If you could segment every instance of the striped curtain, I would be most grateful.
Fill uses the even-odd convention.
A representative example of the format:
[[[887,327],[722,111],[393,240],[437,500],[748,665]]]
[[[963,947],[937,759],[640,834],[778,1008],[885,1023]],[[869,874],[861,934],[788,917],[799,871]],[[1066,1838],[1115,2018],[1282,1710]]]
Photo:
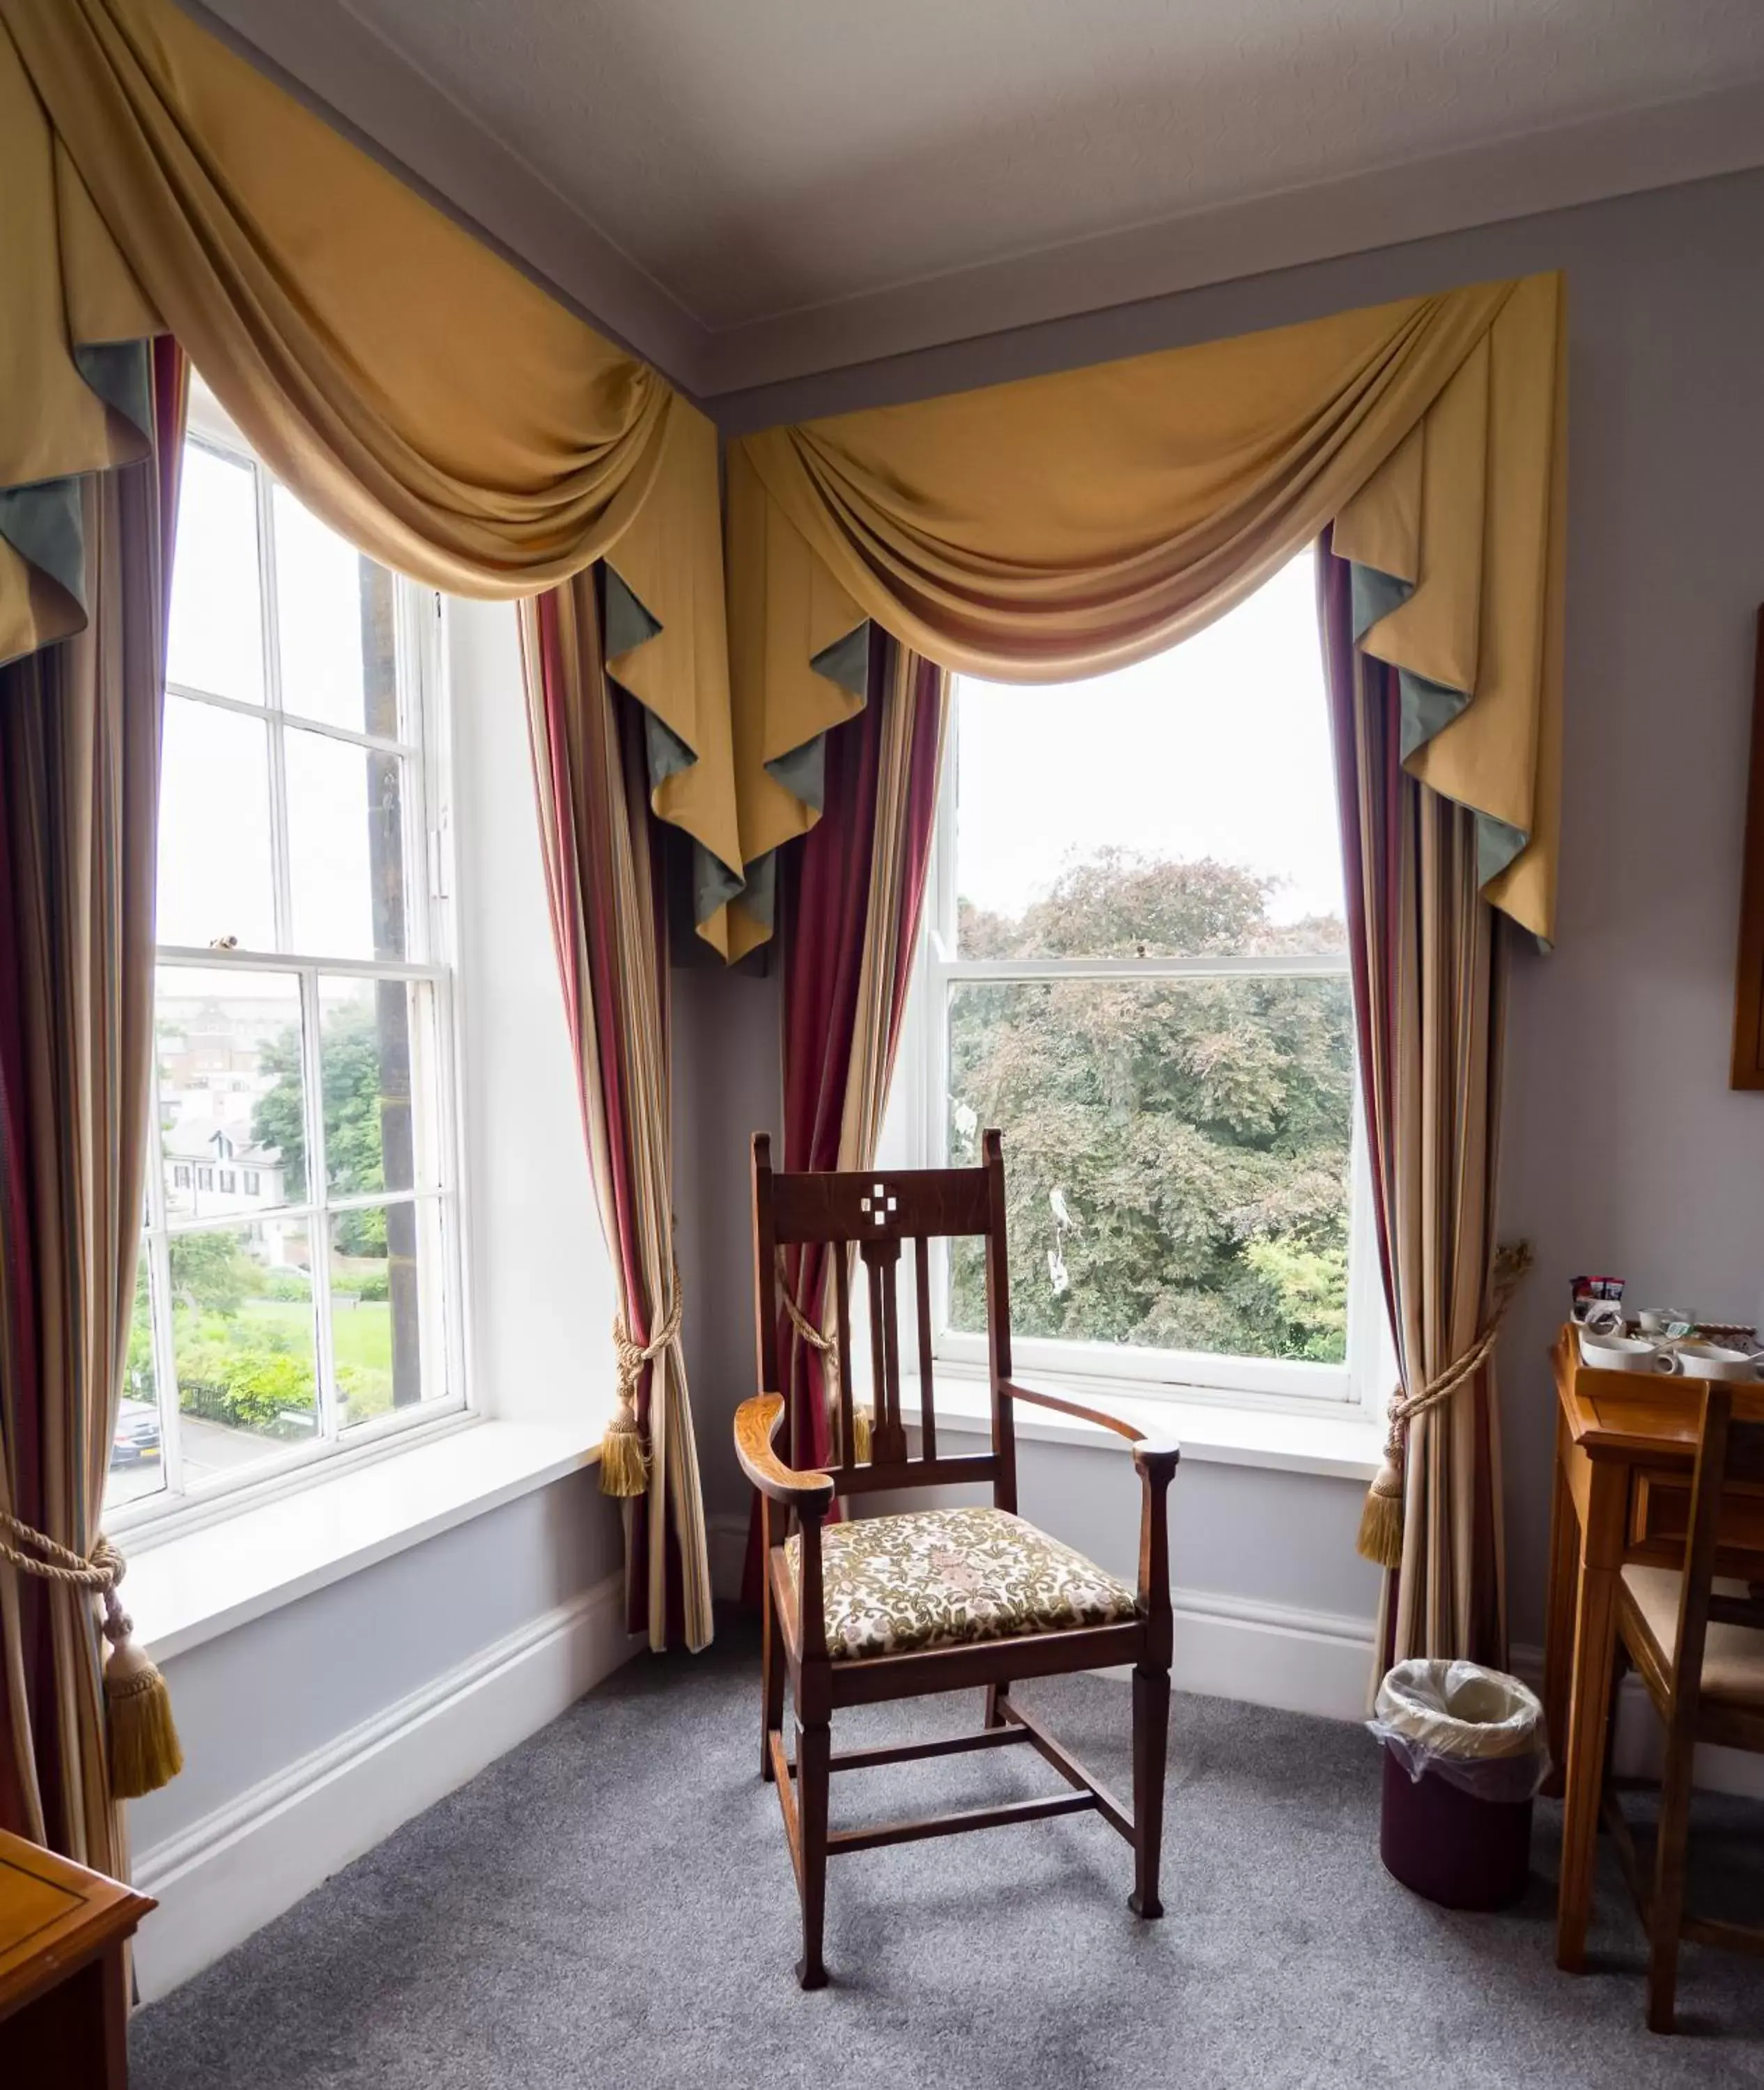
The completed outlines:
[[[1412,779],[1404,770],[1398,674],[1357,644],[1351,564],[1334,556],[1327,532],[1319,549],[1319,603],[1335,748],[1362,1083],[1383,1276],[1404,1391],[1421,1390],[1473,1349],[1491,1314],[1504,993],[1504,944],[1495,914],[1481,895],[1476,815]],[[1499,1404],[1491,1359],[1440,1404],[1415,1415],[1405,1427],[1401,1563],[1386,1579],[1380,1642],[1386,1662],[1421,1655],[1505,1664],[1507,1645]]]
[[[826,735],[821,817],[799,847],[785,928],[783,1166],[786,1171],[860,1170],[873,1164],[895,1060],[926,887],[949,686],[949,674],[872,625],[868,628],[867,704],[854,720]],[[782,1317],[778,1329],[791,1459],[800,1468],[820,1468],[832,1454],[829,1392],[819,1355]],[[824,1326],[828,1267],[823,1249],[813,1245],[785,1250],[785,1279],[806,1318]],[[746,1589],[751,1602],[759,1599],[758,1520],[751,1532]]]
[[[97,1538],[135,1286],[150,1067],[155,865],[166,595],[186,372],[175,344],[164,338],[139,351],[151,372],[154,449],[148,458],[78,482],[84,546],[84,629],[0,668],[0,1506],[81,1555]],[[107,1873],[127,1869],[120,1815],[108,1791],[100,1640],[90,1596],[0,1565],[0,1824]]]
[[[520,607],[524,679],[548,892],[591,1164],[613,1266],[638,1432],[648,1451],[647,1488],[632,1499],[627,1534],[628,1623],[659,1650],[678,1637],[696,1652],[713,1634],[703,1509],[678,1309],[672,1203],[670,1030],[667,916],[662,901],[659,833],[651,819],[643,714],[605,672],[603,569],[598,566]]]

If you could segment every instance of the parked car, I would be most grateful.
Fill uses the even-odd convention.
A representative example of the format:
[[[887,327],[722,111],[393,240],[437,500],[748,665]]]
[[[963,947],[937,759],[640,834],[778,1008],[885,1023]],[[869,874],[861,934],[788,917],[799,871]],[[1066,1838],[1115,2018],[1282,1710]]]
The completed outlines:
[[[110,1460],[111,1469],[159,1460],[162,1451],[159,1417],[157,1404],[125,1395],[119,1403]]]

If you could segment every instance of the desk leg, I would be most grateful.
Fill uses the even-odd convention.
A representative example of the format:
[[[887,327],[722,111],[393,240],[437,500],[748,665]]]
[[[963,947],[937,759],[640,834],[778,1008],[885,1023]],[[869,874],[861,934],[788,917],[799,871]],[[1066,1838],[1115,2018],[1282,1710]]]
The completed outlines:
[[[1564,1419],[1559,1416],[1554,1470],[1544,1659],[1544,1702],[1547,1742],[1551,1760],[1551,1774],[1544,1790],[1548,1797],[1561,1797],[1564,1788],[1581,1542],[1578,1518],[1568,1477],[1568,1460],[1575,1454]]]
[[[1597,1838],[1613,1672],[1616,1606],[1627,1494],[1627,1468],[1594,1461],[1590,1470],[1588,1520],[1581,1537],[1568,1727],[1563,1836],[1557,1931],[1557,1964],[1567,1972],[1583,1971],[1597,1854]]]

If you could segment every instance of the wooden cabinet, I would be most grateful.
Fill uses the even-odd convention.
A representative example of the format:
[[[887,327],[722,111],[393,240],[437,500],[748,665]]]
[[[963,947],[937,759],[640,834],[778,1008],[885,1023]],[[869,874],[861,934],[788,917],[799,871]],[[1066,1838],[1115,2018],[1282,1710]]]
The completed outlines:
[[[120,1884],[5,1833],[0,1833],[0,2084],[54,2086],[54,2090],[124,2090],[127,2079],[127,1940],[155,1903]]]

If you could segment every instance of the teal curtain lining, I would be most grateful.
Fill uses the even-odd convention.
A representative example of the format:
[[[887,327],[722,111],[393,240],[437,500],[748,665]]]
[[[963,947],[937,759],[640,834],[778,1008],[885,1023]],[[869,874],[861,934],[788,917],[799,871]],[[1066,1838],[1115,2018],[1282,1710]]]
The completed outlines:
[[[26,561],[53,580],[73,600],[83,621],[88,608],[81,493],[83,474],[67,475],[24,486],[0,488],[0,535]],[[124,419],[151,443],[153,433],[151,342],[136,340],[76,346],[72,357],[83,380],[106,406]]]
[[[151,346],[148,340],[89,344],[73,349],[73,360],[84,382],[111,409],[129,422],[149,442],[154,433]]]
[[[1404,762],[1462,713],[1471,700],[1470,694],[1399,667],[1400,756]],[[1350,593],[1354,640],[1358,644],[1372,626],[1405,603],[1413,592],[1413,583],[1357,562],[1350,562]],[[1486,886],[1514,860],[1530,839],[1525,832],[1480,811],[1476,812],[1479,884]]]
[[[820,733],[764,764],[768,774],[802,802],[820,813],[824,804],[824,733]],[[811,659],[812,669],[859,699],[867,700],[870,622],[867,618]]]

